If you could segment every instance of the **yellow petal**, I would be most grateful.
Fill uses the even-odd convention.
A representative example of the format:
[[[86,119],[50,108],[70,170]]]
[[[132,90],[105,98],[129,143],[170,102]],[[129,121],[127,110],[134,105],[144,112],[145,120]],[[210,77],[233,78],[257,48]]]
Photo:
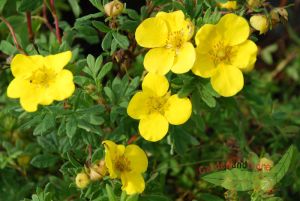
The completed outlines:
[[[10,83],[7,89],[7,96],[11,98],[18,98],[22,96],[29,87],[30,83],[27,81],[21,78],[14,78]]]
[[[196,75],[206,78],[208,78],[212,76],[215,72],[216,70],[216,66],[211,58],[211,56],[207,53],[206,52],[202,53],[203,52],[199,51],[199,47],[197,47],[196,52],[196,59],[194,64],[192,68],[192,72]]]
[[[12,59],[11,66],[11,70],[14,77],[26,77],[30,76],[32,72],[39,68],[42,68],[44,64],[44,57],[43,57],[39,55],[28,56],[20,54],[18,54]]]
[[[40,88],[30,84],[26,89],[22,95],[21,93],[20,102],[20,103],[23,109],[28,112],[34,112],[37,110],[38,106],[38,105],[44,94],[44,88]]]
[[[104,145],[105,149],[105,163],[110,175],[110,178],[117,178],[117,172],[115,169],[115,167],[114,162],[116,158],[124,154],[125,150],[125,146],[123,145],[118,145],[114,143],[115,142],[108,140],[106,140],[101,143]]]
[[[201,46],[201,50],[204,51],[209,51],[211,44],[215,43],[215,41],[219,41],[222,40],[220,33],[219,33],[216,25],[209,24],[205,24],[198,30],[195,37],[195,41],[197,46]]]
[[[195,25],[193,23],[190,19],[188,19],[184,21],[184,27],[183,29],[185,41],[188,41],[193,37],[195,29]]]
[[[250,60],[250,61],[247,67],[240,70],[242,70],[242,71],[247,73],[253,70],[255,66],[255,64],[257,57],[252,57]]]
[[[168,30],[166,22],[164,20],[157,18],[149,18],[145,20],[137,27],[135,34],[135,37],[138,44],[143,47],[149,48],[162,47],[166,45],[166,43],[168,36]]]
[[[158,12],[156,16],[156,18],[159,18],[164,20],[167,24],[170,31],[173,32],[181,30],[184,26],[184,13],[180,10],[172,12],[169,13],[163,12]]]
[[[54,95],[54,99],[60,101],[65,99],[71,96],[75,90],[75,86],[73,80],[73,74],[68,70],[62,70],[56,77],[54,82],[54,86],[53,86],[56,90]]]
[[[164,75],[169,72],[172,66],[174,61],[175,53],[172,49],[162,48],[156,48],[149,50],[145,56],[144,61],[144,63],[145,69],[151,73],[155,73],[157,74]]]
[[[228,45],[231,46],[237,45],[246,41],[249,36],[250,30],[248,23],[244,18],[234,14],[225,14],[220,20],[217,25],[218,30],[223,36]]]
[[[245,42],[239,45],[233,47],[234,49],[234,53],[231,59],[232,65],[242,69],[246,68],[250,65],[253,64],[253,60],[256,59],[258,49],[255,43],[250,40],[246,40]]]
[[[243,74],[242,74],[241,70],[235,67],[222,65],[223,66],[218,67],[217,71],[216,72],[211,78],[211,83],[214,90],[222,96],[227,97],[233,96],[237,93],[243,88],[244,82]]]
[[[149,114],[150,111],[147,103],[149,102],[149,96],[147,93],[141,92],[137,92],[132,98],[129,103],[127,109],[127,111],[128,115],[134,119],[140,119],[144,117]]]
[[[131,172],[140,173],[142,173],[146,171],[148,166],[148,161],[147,157],[145,153],[139,146],[135,145],[131,144],[133,145],[128,145],[125,149],[124,155],[130,162],[130,164]]]
[[[192,67],[195,61],[196,55],[194,46],[189,42],[187,42],[183,44],[183,45],[178,51],[178,52],[175,58],[174,64],[171,68],[171,71],[175,73],[180,74],[188,72]]]
[[[184,123],[190,118],[192,110],[192,106],[191,101],[187,98],[179,98],[177,94],[175,94],[170,97],[167,102],[167,106],[165,109],[165,114],[164,114],[169,123],[175,125],[179,125]]]
[[[165,76],[156,74],[148,73],[144,78],[142,85],[143,92],[159,97],[160,97],[166,94],[168,90],[169,86],[169,83],[166,77]]]
[[[70,51],[66,51],[58,54],[52,55],[50,55],[45,57],[45,65],[47,68],[55,70],[57,72],[59,72],[68,64],[72,57],[72,52]]]
[[[122,190],[126,192],[129,195],[138,194],[143,192],[145,188],[145,182],[143,177],[141,174],[125,172],[121,174],[122,188]]]
[[[146,140],[154,142],[157,141],[161,140],[167,133],[169,124],[165,117],[163,116],[159,113],[153,113],[151,114],[145,118],[141,119],[139,125],[139,130],[142,137]]]

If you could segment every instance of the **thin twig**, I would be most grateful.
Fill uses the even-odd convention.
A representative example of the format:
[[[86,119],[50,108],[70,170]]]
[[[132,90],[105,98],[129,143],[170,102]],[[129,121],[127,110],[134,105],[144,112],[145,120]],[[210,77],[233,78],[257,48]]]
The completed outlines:
[[[33,43],[34,41],[34,34],[32,28],[32,27],[31,12],[26,12],[27,26],[28,31],[29,41]]]
[[[19,51],[20,52],[23,54],[27,55],[27,54],[24,50],[20,45],[18,41],[17,40],[17,39],[14,29],[8,21],[2,16],[0,16],[0,19],[5,23],[9,30],[13,38],[14,43],[16,47]]]
[[[62,42],[61,34],[60,31],[59,27],[59,23],[55,7],[55,3],[54,0],[50,0],[50,7],[52,15],[54,19],[55,26],[56,32],[56,36],[59,44],[63,43]]]
[[[34,33],[32,27],[32,21],[31,12],[26,12],[27,25],[29,40],[32,44],[35,50],[39,53],[37,45],[35,44],[34,37]]]
[[[54,33],[54,31],[50,23],[49,22],[47,15],[47,9],[46,0],[44,0],[43,5],[43,11],[42,9],[43,13],[44,22],[49,29],[50,31]]]

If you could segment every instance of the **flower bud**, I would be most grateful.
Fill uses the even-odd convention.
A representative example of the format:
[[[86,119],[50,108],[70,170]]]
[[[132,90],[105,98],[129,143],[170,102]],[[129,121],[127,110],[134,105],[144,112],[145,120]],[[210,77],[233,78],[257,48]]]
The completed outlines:
[[[286,9],[284,8],[275,8],[271,10],[270,14],[273,26],[274,25],[280,23],[278,22],[286,23],[288,20],[288,13]]]
[[[264,157],[265,158],[261,158],[259,162],[259,166],[260,166],[262,171],[265,172],[269,172],[271,168],[272,168],[274,164],[272,160],[269,159]]]
[[[76,182],[76,186],[81,189],[83,189],[87,187],[87,186],[90,182],[90,180],[87,174],[85,173],[80,173],[76,175],[76,180],[75,178]]]
[[[248,7],[252,9],[256,8],[261,6],[262,2],[261,0],[247,0]]]
[[[19,156],[17,159],[18,164],[22,167],[24,167],[28,166],[28,165],[30,161],[30,156],[26,155],[21,155],[23,156]]]
[[[256,30],[260,32],[260,34],[263,34],[267,32],[269,28],[269,25],[267,17],[264,15],[253,15],[250,19],[250,23],[252,27]]]
[[[225,3],[220,3],[219,4],[218,3],[219,7],[224,8],[228,10],[236,10],[237,8],[237,2],[235,1],[228,1]]]
[[[91,166],[93,167],[90,167],[90,173],[89,175],[91,180],[93,181],[100,180],[106,175],[107,171],[107,169],[105,165],[105,161],[103,160],[102,160],[97,163]]]
[[[104,8],[105,12],[109,17],[113,17],[118,15],[122,13],[124,7],[123,3],[117,0],[113,0],[115,1],[112,1],[104,5]]]

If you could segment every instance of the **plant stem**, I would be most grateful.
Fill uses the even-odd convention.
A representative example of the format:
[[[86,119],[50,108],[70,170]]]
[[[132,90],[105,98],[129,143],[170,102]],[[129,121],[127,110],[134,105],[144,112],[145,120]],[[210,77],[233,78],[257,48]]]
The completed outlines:
[[[28,31],[29,41],[33,43],[34,41],[34,34],[32,28],[32,27],[31,12],[26,12],[27,26]]]
[[[58,18],[56,13],[55,4],[54,0],[50,0],[50,7],[52,15],[54,19],[55,26],[56,32],[56,36],[59,43],[60,45],[62,42],[62,40],[59,27],[59,23]]]
[[[26,12],[27,25],[29,40],[32,44],[34,48],[37,52],[38,53],[39,53],[38,48],[35,43],[34,38],[34,33],[32,27],[32,21],[31,12]]]
[[[44,22],[51,32],[54,32],[52,27],[50,23],[49,22],[48,18],[47,17],[47,8],[46,1],[44,0],[43,5],[43,11],[42,9],[43,13]]]
[[[0,19],[5,23],[9,30],[13,38],[14,43],[16,47],[19,51],[20,52],[23,54],[27,55],[27,54],[24,50],[20,45],[18,41],[17,40],[17,39],[14,29],[8,21],[2,16],[0,16]]]

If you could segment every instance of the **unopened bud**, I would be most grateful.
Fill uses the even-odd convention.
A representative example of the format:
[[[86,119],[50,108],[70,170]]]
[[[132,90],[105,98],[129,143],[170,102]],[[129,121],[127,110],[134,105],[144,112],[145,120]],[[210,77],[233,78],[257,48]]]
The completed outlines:
[[[76,180],[75,178],[76,182],[76,186],[81,189],[83,189],[87,187],[87,186],[90,182],[89,176],[85,173],[80,173],[76,175]]]
[[[264,15],[253,15],[250,19],[250,23],[252,27],[256,30],[260,32],[260,34],[263,34],[267,32],[269,28],[269,25],[267,17]]]
[[[102,160],[97,163],[91,166],[93,167],[90,167],[90,178],[92,181],[101,180],[106,174],[107,173],[107,169],[105,165],[105,161],[103,160]]]
[[[262,5],[262,0],[247,0],[248,7],[252,9],[259,7]]]
[[[273,26],[274,25],[280,23],[278,22],[286,23],[288,20],[288,13],[286,9],[284,8],[275,8],[271,10],[270,14]]]
[[[259,166],[260,166],[262,171],[265,172],[269,172],[271,168],[272,168],[274,164],[272,160],[269,159],[264,157],[265,158],[261,158],[259,162]]]
[[[123,3],[117,0],[113,0],[115,1],[112,1],[104,5],[104,9],[106,14],[111,17],[117,16],[118,15],[122,13],[124,7]]]

